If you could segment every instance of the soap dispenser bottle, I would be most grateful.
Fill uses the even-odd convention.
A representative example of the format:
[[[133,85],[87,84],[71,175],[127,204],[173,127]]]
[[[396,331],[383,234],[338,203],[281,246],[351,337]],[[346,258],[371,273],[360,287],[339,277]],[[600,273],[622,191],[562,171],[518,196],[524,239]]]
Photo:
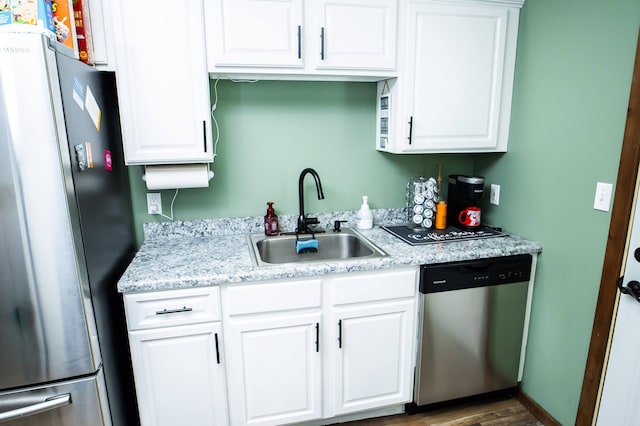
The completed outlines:
[[[373,226],[373,215],[368,204],[368,196],[363,196],[362,198],[363,202],[357,214],[356,219],[356,225],[358,229],[371,229]]]
[[[268,208],[265,216],[264,217],[264,223],[265,235],[270,236],[274,236],[279,234],[279,228],[278,217],[275,213],[273,206],[274,202],[267,202]]]

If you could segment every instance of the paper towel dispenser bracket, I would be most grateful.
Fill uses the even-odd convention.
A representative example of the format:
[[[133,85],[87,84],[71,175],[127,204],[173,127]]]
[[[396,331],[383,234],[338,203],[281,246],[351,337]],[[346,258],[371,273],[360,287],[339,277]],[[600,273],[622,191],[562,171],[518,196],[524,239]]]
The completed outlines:
[[[147,189],[152,190],[171,189],[194,188],[203,188],[209,186],[209,182],[214,176],[209,164],[177,164],[175,165],[149,165],[145,166],[145,172],[141,178],[146,182]]]

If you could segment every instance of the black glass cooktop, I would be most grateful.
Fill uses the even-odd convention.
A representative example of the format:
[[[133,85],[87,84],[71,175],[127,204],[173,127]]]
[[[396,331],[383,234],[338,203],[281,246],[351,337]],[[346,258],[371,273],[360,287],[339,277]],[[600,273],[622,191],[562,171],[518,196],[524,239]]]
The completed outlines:
[[[410,245],[422,245],[426,244],[447,242],[496,237],[503,237],[505,234],[492,228],[482,226],[478,229],[470,230],[462,229],[452,226],[448,226],[444,230],[430,229],[426,229],[422,228],[414,229],[404,225],[398,226],[383,226],[381,227]]]

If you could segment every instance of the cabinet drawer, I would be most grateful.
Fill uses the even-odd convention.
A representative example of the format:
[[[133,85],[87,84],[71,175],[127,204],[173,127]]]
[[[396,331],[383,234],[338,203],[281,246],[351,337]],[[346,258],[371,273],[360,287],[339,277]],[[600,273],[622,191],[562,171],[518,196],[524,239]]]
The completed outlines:
[[[321,306],[321,279],[303,280],[285,282],[271,282],[249,285],[230,286],[223,289],[223,294],[225,310],[225,315],[239,315],[288,310],[313,308]]]
[[[399,298],[414,297],[416,293],[417,281],[417,269],[388,272],[378,272],[372,273],[347,275],[339,277],[333,278],[331,284],[331,289],[332,295],[331,300],[333,305],[366,302]]]
[[[126,316],[129,330],[134,330],[217,321],[221,320],[220,305],[220,289],[216,287],[203,287],[203,288],[130,294],[124,296]]]

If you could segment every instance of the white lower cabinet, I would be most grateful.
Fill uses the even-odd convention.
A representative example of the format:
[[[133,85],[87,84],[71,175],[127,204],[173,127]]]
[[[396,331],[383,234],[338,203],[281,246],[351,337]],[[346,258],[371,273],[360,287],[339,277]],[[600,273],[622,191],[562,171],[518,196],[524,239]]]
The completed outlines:
[[[415,341],[417,267],[399,270],[331,275],[305,280],[295,280],[223,287],[222,299],[230,411],[231,425],[271,425],[295,423],[397,405],[412,401],[412,393]]]
[[[220,320],[219,288],[204,288],[125,295],[125,303],[132,363],[141,422],[142,426],[201,425],[228,425],[225,372],[222,355],[222,328]]]
[[[130,343],[142,425],[221,425],[226,424],[226,394],[224,382],[224,367],[220,364],[219,347],[222,331],[221,326],[219,322],[148,330],[130,333]]]
[[[321,312],[321,279],[309,279],[241,285],[224,287],[222,294],[226,348],[230,417],[231,425],[274,425],[298,422],[322,418],[322,387],[320,342]]]
[[[417,267],[392,270],[329,275],[318,277],[124,295],[135,380],[142,425],[272,425],[300,423],[411,402],[415,359]]]
[[[347,275],[327,281],[327,290],[332,306],[327,315],[330,331],[336,334],[330,337],[328,357],[333,368],[327,381],[330,385],[325,387],[325,397],[331,402],[332,415],[340,415],[408,402],[412,400],[416,307],[417,272],[410,270]]]
[[[321,376],[321,360],[318,337],[321,316],[319,311],[299,314],[292,313],[272,316],[264,315],[245,321],[232,321],[226,328],[228,351],[228,376],[233,379],[229,382],[230,408],[232,424],[271,425],[296,422],[320,418],[322,413]]]
[[[345,414],[383,406],[407,402],[411,401],[411,375],[412,371],[411,354],[413,347],[410,323],[414,320],[415,303],[411,300],[389,303],[373,306],[363,306],[341,309],[336,312],[339,337],[335,368],[335,386],[329,389],[329,396],[334,402],[335,414]]]

